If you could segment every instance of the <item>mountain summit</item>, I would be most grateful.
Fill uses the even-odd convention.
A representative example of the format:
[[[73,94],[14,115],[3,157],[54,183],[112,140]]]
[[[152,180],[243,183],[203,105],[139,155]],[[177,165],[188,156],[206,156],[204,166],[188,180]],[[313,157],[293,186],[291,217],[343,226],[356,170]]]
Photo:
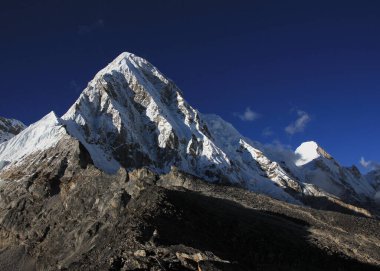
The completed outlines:
[[[295,202],[297,201],[279,187],[293,186],[300,190],[297,184],[273,163],[230,125],[218,117],[201,114],[185,101],[179,88],[147,61],[132,54],[123,53],[95,76],[76,102],[62,118],[69,133],[80,141],[90,153],[96,166],[106,172],[113,173],[120,167],[128,169],[147,167],[159,173],[168,172],[174,166],[184,171],[213,182],[220,181],[238,184],[251,190],[269,194],[279,199]],[[269,170],[272,176],[268,179]]]

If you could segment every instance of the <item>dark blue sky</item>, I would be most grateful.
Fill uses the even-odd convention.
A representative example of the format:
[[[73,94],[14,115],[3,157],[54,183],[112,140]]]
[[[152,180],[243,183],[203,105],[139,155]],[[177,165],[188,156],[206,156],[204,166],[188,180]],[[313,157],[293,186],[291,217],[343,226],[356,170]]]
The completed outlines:
[[[123,51],[129,51],[147,59],[178,84],[189,103],[204,113],[217,113],[232,124],[245,135],[255,140],[270,143],[276,141],[296,147],[304,140],[315,140],[345,165],[356,164],[363,155],[366,160],[380,161],[380,1],[238,1],[162,1],[99,1],[64,1],[51,0],[47,1],[8,1],[2,4],[0,11],[1,34],[0,45],[0,98],[0,115],[19,119],[28,124],[37,120],[52,110],[61,116],[76,99],[95,73]],[[247,108],[260,115],[251,114]]]

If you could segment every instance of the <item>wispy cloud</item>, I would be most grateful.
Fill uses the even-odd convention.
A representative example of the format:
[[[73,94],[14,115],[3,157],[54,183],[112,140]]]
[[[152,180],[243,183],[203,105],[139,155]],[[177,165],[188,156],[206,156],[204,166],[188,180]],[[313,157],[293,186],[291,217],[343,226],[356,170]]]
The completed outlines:
[[[292,146],[285,144],[282,143],[278,140],[274,140],[272,143],[266,144],[263,146],[266,153],[269,157],[269,158],[276,159],[276,158],[281,160],[282,161],[291,161],[295,162],[296,161],[300,158],[299,154],[295,154],[294,150],[293,150]]]
[[[277,140],[273,140],[272,143],[265,144],[266,147],[271,147],[269,148],[275,149],[281,152],[284,151],[288,151],[294,154],[294,151],[292,150],[292,146],[288,144],[284,144],[279,140],[275,139]]]
[[[262,134],[263,136],[268,137],[273,136],[274,134],[274,133],[271,127],[267,127],[263,129]]]
[[[368,168],[370,166],[371,162],[369,161],[367,161],[363,158],[365,157],[361,157],[360,161],[359,162],[364,168]]]
[[[259,119],[261,115],[256,112],[252,111],[250,107],[247,107],[243,113],[234,113],[234,117],[235,116],[239,117],[242,121],[253,121]]]
[[[360,162],[359,160],[360,165],[369,170],[376,170],[380,169],[380,163],[368,160],[367,159],[366,161],[364,157],[361,157]]]
[[[104,28],[105,24],[104,20],[103,19],[99,19],[94,22],[86,25],[82,25],[78,26],[78,31],[77,29],[78,34],[84,34],[92,32],[96,30]]]
[[[298,118],[293,122],[288,125],[285,129],[285,130],[288,134],[293,135],[296,133],[298,133],[303,132],[307,124],[310,122],[311,118],[305,111],[299,110],[297,112]]]

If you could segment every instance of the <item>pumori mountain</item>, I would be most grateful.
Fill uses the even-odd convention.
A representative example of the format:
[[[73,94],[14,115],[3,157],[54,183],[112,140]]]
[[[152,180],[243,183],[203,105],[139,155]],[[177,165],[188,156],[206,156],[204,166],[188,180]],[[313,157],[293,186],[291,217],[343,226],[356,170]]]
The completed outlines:
[[[183,270],[206,271],[231,270],[380,270],[380,233],[378,193],[379,175],[375,172],[363,177],[355,167],[344,168],[317,143],[312,141],[301,144],[294,152],[277,146],[262,144],[244,137],[229,123],[217,116],[202,114],[186,102],[180,89],[148,61],[129,53],[123,53],[98,73],[64,115],[60,117],[51,112],[27,128],[17,121],[0,119],[0,136],[7,140],[0,144],[0,270]]]
[[[284,201],[297,204],[315,205],[315,199],[326,200],[329,204],[365,206],[372,204],[376,191],[357,170],[344,168],[315,142],[304,142],[295,152],[294,156],[290,158],[271,148],[244,137],[230,124],[215,115],[206,115],[199,112],[186,102],[180,89],[149,62],[130,53],[123,53],[95,75],[78,99],[62,117],[58,117],[52,112],[0,146],[0,154],[1,176],[8,176],[17,168],[26,168],[36,154],[55,147],[65,137],[69,136],[79,141],[89,153],[95,166],[104,172],[114,175],[121,167],[130,170],[146,167],[159,174],[168,173],[172,167],[210,182],[228,183]],[[9,124],[19,128],[7,131],[16,133],[23,128],[22,124],[13,121]]]

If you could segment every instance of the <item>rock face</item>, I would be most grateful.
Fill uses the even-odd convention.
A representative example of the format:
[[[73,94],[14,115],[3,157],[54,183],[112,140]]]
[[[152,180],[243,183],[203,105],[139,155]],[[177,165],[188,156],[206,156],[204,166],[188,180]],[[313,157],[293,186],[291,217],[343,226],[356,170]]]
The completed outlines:
[[[342,167],[325,151],[314,142],[305,142],[291,155],[245,138],[231,125],[217,116],[201,114],[187,103],[178,87],[147,61],[129,53],[123,53],[97,74],[67,113],[60,118],[52,112],[0,145],[0,269],[43,270],[320,270],[375,270],[380,263],[379,246],[379,223],[376,219],[376,190],[357,170]],[[309,209],[305,205],[334,212]]]
[[[10,139],[14,136],[21,132],[22,130],[26,128],[26,126],[21,122],[17,120],[13,119],[9,119],[2,117],[0,117],[0,144]]]

